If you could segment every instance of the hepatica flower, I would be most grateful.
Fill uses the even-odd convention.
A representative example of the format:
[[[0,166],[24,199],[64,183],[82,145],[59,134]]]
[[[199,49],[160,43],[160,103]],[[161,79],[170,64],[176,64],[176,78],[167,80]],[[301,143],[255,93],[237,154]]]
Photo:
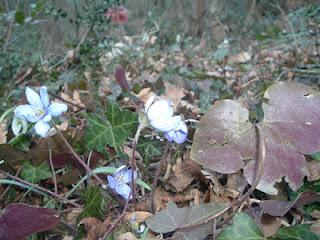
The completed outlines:
[[[188,132],[187,126],[182,120],[180,116],[173,116],[174,111],[173,109],[173,105],[170,101],[166,100],[161,100],[155,101],[155,96],[150,97],[145,105],[145,111],[149,121],[150,125],[155,129],[161,132],[163,132],[168,141],[173,141],[179,144],[184,142],[186,140]]]
[[[131,182],[132,178],[132,174],[134,174],[134,180],[136,180],[137,176],[137,172],[127,168],[124,164],[123,166],[119,167],[111,177],[111,175],[107,176],[108,184],[109,182],[109,187],[122,197],[126,199],[132,198],[131,195],[132,190],[130,186],[129,186]]]
[[[24,119],[32,123],[35,123],[34,128],[35,132],[42,137],[46,137],[47,134],[50,128],[49,122],[51,121],[52,117],[56,117],[67,111],[67,105],[60,103],[50,103],[49,97],[47,91],[47,87],[43,86],[39,89],[39,94],[35,91],[28,87],[27,87],[25,92],[27,100],[29,104],[21,105],[16,108],[14,112],[15,114],[15,118]]]

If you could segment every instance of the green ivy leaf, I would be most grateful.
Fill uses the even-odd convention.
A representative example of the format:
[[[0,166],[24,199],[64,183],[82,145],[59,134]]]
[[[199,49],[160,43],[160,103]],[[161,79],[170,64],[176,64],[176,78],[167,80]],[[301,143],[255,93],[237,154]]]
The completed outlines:
[[[106,119],[98,117],[94,114],[88,114],[87,121],[88,127],[85,134],[85,140],[88,150],[92,150],[95,149],[103,153],[105,152],[105,146],[108,145],[115,148],[117,150],[119,145],[121,145],[126,139],[134,134],[136,130],[138,123],[138,117],[136,113],[127,110],[121,111],[119,109],[115,104],[109,104],[107,108],[106,115]]]
[[[144,161],[148,163],[154,158],[162,155],[163,154],[163,150],[162,143],[158,140],[153,140],[142,138],[140,138],[138,143],[137,148],[139,152],[143,158]]]
[[[320,152],[315,152],[317,153],[314,153],[310,155],[309,156],[313,159],[319,161],[320,161]]]
[[[275,237],[276,239],[291,240],[306,240],[304,239],[313,240],[319,240],[320,238],[319,236],[318,236],[314,233],[310,231],[310,225],[304,224],[299,224],[291,227],[286,227],[279,229]]]
[[[34,166],[32,165],[28,162],[24,162],[23,166],[22,164],[21,177],[25,180],[34,183],[38,183],[42,180],[50,178],[52,175],[51,171],[49,167],[46,162],[44,162],[38,166]]]
[[[102,219],[104,215],[104,211],[105,203],[103,196],[99,187],[88,187],[88,188],[84,190],[81,194],[81,196],[85,203],[84,204],[84,209],[82,213],[78,216],[77,221],[78,222],[80,222],[82,218],[89,217],[95,217],[101,219]]]
[[[25,15],[23,11],[19,10],[17,10],[15,14],[15,19],[16,23],[23,24],[25,20]]]
[[[233,239],[242,240],[265,240],[261,231],[258,227],[257,225],[251,217],[246,214],[242,213],[237,213],[233,219],[233,224],[228,227],[219,235],[218,240],[235,240]]]

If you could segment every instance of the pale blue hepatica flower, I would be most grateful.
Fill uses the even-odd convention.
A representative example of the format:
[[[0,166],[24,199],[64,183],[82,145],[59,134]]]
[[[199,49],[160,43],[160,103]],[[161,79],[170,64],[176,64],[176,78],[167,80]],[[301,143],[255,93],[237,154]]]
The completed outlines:
[[[186,124],[185,123],[181,121],[179,125],[175,128],[172,130],[168,132],[165,132],[165,135],[169,142],[173,141],[179,144],[183,143],[187,138],[188,133],[188,129]]]
[[[50,104],[49,96],[47,92],[47,87],[41,86],[39,92],[40,94],[28,87],[27,87],[25,92],[27,100],[29,104],[22,105],[18,106],[15,110],[15,116],[19,118],[24,119],[32,123],[35,123],[34,129],[36,133],[42,137],[46,137],[47,134],[50,128],[49,122],[51,121],[52,117],[56,117],[67,111],[67,105],[60,103],[54,103],[54,102]]]
[[[170,101],[166,100],[161,100],[155,101],[155,96],[150,97],[145,105],[145,112],[148,118],[150,125],[155,129],[164,133],[164,134],[169,141],[173,141],[179,144],[184,142],[187,138],[188,130],[187,126],[182,120],[180,116],[173,116],[174,111],[173,109],[173,105]]]
[[[118,168],[117,168],[113,175],[106,176],[109,184],[109,187],[122,197],[126,199],[132,198],[131,192],[133,191],[129,185],[130,185],[132,178],[132,174],[134,174],[134,180],[138,179],[137,178],[137,172],[130,169],[124,165]]]

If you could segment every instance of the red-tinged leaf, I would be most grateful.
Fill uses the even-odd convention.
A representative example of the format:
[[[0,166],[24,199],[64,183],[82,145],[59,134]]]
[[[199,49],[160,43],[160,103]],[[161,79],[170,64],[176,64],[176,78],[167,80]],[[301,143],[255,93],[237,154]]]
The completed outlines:
[[[115,24],[124,24],[128,22],[128,10],[123,6],[119,6],[117,7],[108,9],[106,16],[111,19],[111,22]]]
[[[10,204],[1,212],[0,219],[0,239],[12,240],[16,240],[25,239],[28,235],[39,232],[45,231],[53,228],[57,226],[59,222],[59,219],[55,211],[51,209],[32,206],[25,204]]]
[[[125,70],[122,65],[118,65],[116,68],[115,72],[114,74],[117,82],[121,88],[125,91],[130,91],[130,88],[126,78],[126,74]]]
[[[264,212],[272,216],[283,216],[292,208],[301,209],[304,205],[315,202],[319,202],[320,200],[320,196],[318,193],[314,192],[302,192],[296,199],[292,201],[271,200],[266,200],[261,202],[260,205]]]
[[[290,82],[278,82],[266,90],[265,97],[269,102],[263,104],[264,116],[264,120],[260,123],[262,127],[261,133],[265,140],[266,153],[261,180],[257,187],[260,190],[269,194],[277,194],[277,190],[274,186],[275,183],[280,181],[284,178],[295,191],[302,183],[303,178],[307,175],[308,171],[304,154],[311,154],[320,150],[320,106],[320,93],[315,91],[310,87],[298,83]],[[200,121],[194,136],[191,154],[192,159],[213,171],[224,173],[233,173],[243,168],[245,176],[250,184],[252,183],[256,170],[255,152],[256,140],[254,127],[249,121],[248,110],[235,101],[230,100],[216,101],[216,103],[204,116]]]
[[[254,145],[255,137],[255,131],[252,125],[249,121],[249,114],[248,110],[238,103],[231,100],[224,100],[222,101],[217,101],[215,105],[204,115],[200,121],[194,137],[191,154],[191,158],[195,161],[205,166],[214,171],[222,173],[233,173],[241,169],[244,164],[243,159],[250,159],[255,153]]]
[[[73,154],[66,152],[63,152],[53,155],[52,160],[54,168],[60,168],[64,167],[68,164],[72,164],[75,168],[82,169],[82,167]]]
[[[64,167],[69,164],[70,164],[75,168],[82,170],[83,168],[76,158],[75,158],[73,154],[66,152],[63,152],[53,155],[52,159],[54,168],[60,168]],[[91,156],[90,166],[92,167],[95,166],[98,161],[98,160],[103,159],[103,156],[100,154],[96,152],[93,152]]]

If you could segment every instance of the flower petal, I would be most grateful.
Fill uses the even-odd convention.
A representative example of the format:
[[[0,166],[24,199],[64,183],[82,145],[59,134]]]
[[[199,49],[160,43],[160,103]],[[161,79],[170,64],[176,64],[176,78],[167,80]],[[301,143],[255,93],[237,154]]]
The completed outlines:
[[[175,132],[175,130],[171,130],[173,131],[165,132],[164,134],[168,141],[172,142],[174,138]]]
[[[115,189],[117,183],[114,177],[110,175],[107,176],[108,183],[111,189]]]
[[[132,170],[133,169],[129,169],[123,173],[123,179],[124,183],[131,183],[132,179],[132,174],[134,171],[134,180],[136,180],[137,176],[137,172]]]
[[[48,114],[49,114],[54,117],[60,116],[60,115],[68,110],[68,108],[66,104],[60,103],[53,103],[49,106],[48,110]]]
[[[173,108],[169,101],[165,100],[160,100],[151,104],[147,110],[147,115],[149,120],[152,121],[160,119],[167,119],[172,117],[174,110],[173,112]]]
[[[45,114],[47,115],[42,116],[41,121],[46,123],[51,121],[52,118],[50,114]]]
[[[42,110],[37,107],[34,107],[30,105],[19,105],[14,111],[15,115],[19,118],[24,118],[28,121],[33,123],[38,121],[39,117],[38,116],[39,111],[41,111]]]
[[[126,199],[130,199],[129,198],[131,194],[131,189],[127,184],[121,183],[120,184],[116,184],[115,189],[116,192],[124,198]]]
[[[47,92],[47,88],[46,86],[42,86],[41,88],[40,86],[40,96],[43,107],[45,110],[49,105],[49,96]]]
[[[13,132],[15,136],[19,135],[22,128],[23,127],[21,122],[21,118],[20,118],[16,116],[15,116],[12,123],[11,127]]]
[[[150,125],[155,129],[159,131],[161,131],[165,132],[170,131],[174,129],[175,123],[173,118],[169,118],[171,119],[159,119],[152,121],[150,121]]]
[[[173,141],[179,144],[183,143],[187,139],[188,131],[187,125],[183,122],[182,121],[177,129],[178,130],[173,130],[165,133],[165,137],[166,137],[168,141]]]
[[[180,144],[186,141],[187,137],[188,134],[184,132],[180,131],[176,131],[175,135],[174,136],[174,140],[173,138],[174,142],[175,142],[179,144]]]
[[[41,99],[38,93],[32,89],[28,87],[27,87],[25,92],[27,100],[31,106],[36,107],[42,109],[44,109],[43,106]]]
[[[34,128],[35,132],[42,137],[46,137],[48,132],[50,128],[50,125],[47,123],[40,121],[39,121],[35,124]]]

